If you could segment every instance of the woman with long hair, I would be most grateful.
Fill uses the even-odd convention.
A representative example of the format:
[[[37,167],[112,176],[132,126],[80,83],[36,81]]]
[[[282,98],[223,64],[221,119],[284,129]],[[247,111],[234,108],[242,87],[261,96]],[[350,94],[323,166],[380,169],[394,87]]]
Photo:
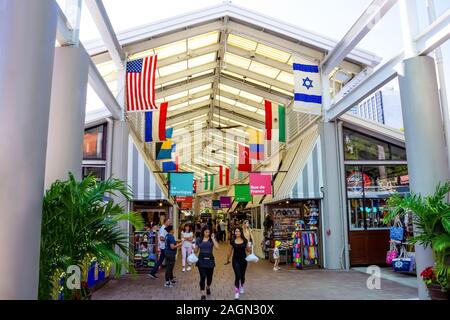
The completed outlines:
[[[243,230],[241,227],[236,227],[234,231],[232,240],[231,241],[231,248],[227,258],[227,264],[229,264],[232,255],[232,264],[233,270],[235,274],[235,287],[234,291],[236,300],[240,298],[240,294],[243,294],[244,292],[245,275],[247,267],[247,263],[246,259],[247,253],[250,253],[249,241],[245,238]]]
[[[249,245],[253,245],[254,241],[254,240],[251,228],[250,227],[249,220],[245,220],[242,227],[243,235],[247,241],[251,244]]]
[[[182,272],[189,271],[191,271],[191,265],[192,264],[188,263],[188,267],[186,270],[186,261],[188,256],[192,253],[193,245],[192,240],[193,242],[193,232],[189,223],[186,223],[183,227],[181,234],[182,245],[181,249],[182,253]]]
[[[201,235],[196,241],[196,245],[195,250],[198,257],[197,267],[198,267],[200,276],[200,280],[201,300],[206,300],[206,295],[210,295],[211,291],[210,287],[212,283],[213,276],[215,264],[215,261],[213,253],[214,248],[218,249],[219,245],[214,236],[211,229],[206,225],[202,230]]]

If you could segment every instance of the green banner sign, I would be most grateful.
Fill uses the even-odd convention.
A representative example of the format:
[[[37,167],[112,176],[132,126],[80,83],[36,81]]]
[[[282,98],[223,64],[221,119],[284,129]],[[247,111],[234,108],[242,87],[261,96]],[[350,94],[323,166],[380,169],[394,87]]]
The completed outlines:
[[[248,184],[235,184],[235,201],[238,202],[251,202],[250,187]]]

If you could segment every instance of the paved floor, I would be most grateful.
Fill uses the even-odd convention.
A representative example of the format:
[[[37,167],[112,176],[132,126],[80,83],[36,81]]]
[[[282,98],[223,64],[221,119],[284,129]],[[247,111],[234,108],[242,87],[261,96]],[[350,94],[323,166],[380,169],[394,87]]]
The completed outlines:
[[[241,296],[241,300],[252,300],[261,299],[265,300],[322,299],[413,299],[417,298],[417,289],[384,279],[381,280],[381,289],[369,290],[366,285],[368,275],[357,271],[301,270],[281,265],[282,270],[276,272],[272,270],[272,266],[267,260],[260,260],[257,264],[250,264],[247,273],[246,293]],[[197,267],[190,272],[181,273],[181,262],[178,258],[175,272],[178,282],[175,288],[164,288],[163,272],[159,272],[159,279],[153,280],[144,274],[133,276],[128,275],[110,281],[102,288],[93,294],[93,299],[136,300],[196,300],[200,298],[198,286],[199,277]],[[228,245],[224,245],[215,253],[216,259],[216,266],[213,283],[211,287],[212,293],[210,299],[228,300],[233,298],[233,291],[234,275],[231,265],[224,266]]]

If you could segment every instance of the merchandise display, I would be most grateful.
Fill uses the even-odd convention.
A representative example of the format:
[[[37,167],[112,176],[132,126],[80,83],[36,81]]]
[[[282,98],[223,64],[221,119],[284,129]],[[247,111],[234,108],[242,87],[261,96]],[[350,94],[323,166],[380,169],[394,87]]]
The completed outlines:
[[[157,237],[157,233],[152,230],[147,231],[135,231],[133,239],[134,249],[134,265],[135,269],[139,272],[144,272],[151,269],[155,264],[157,260],[158,256]]]

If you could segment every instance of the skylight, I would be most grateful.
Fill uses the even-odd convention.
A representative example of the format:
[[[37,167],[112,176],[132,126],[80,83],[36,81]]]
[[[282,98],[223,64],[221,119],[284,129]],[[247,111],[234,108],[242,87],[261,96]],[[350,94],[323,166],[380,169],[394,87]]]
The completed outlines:
[[[218,43],[219,39],[219,32],[215,31],[217,32],[212,32],[200,35],[200,36],[193,37],[188,39],[188,49],[191,50],[200,48],[205,47],[209,45],[211,45],[215,43]]]

